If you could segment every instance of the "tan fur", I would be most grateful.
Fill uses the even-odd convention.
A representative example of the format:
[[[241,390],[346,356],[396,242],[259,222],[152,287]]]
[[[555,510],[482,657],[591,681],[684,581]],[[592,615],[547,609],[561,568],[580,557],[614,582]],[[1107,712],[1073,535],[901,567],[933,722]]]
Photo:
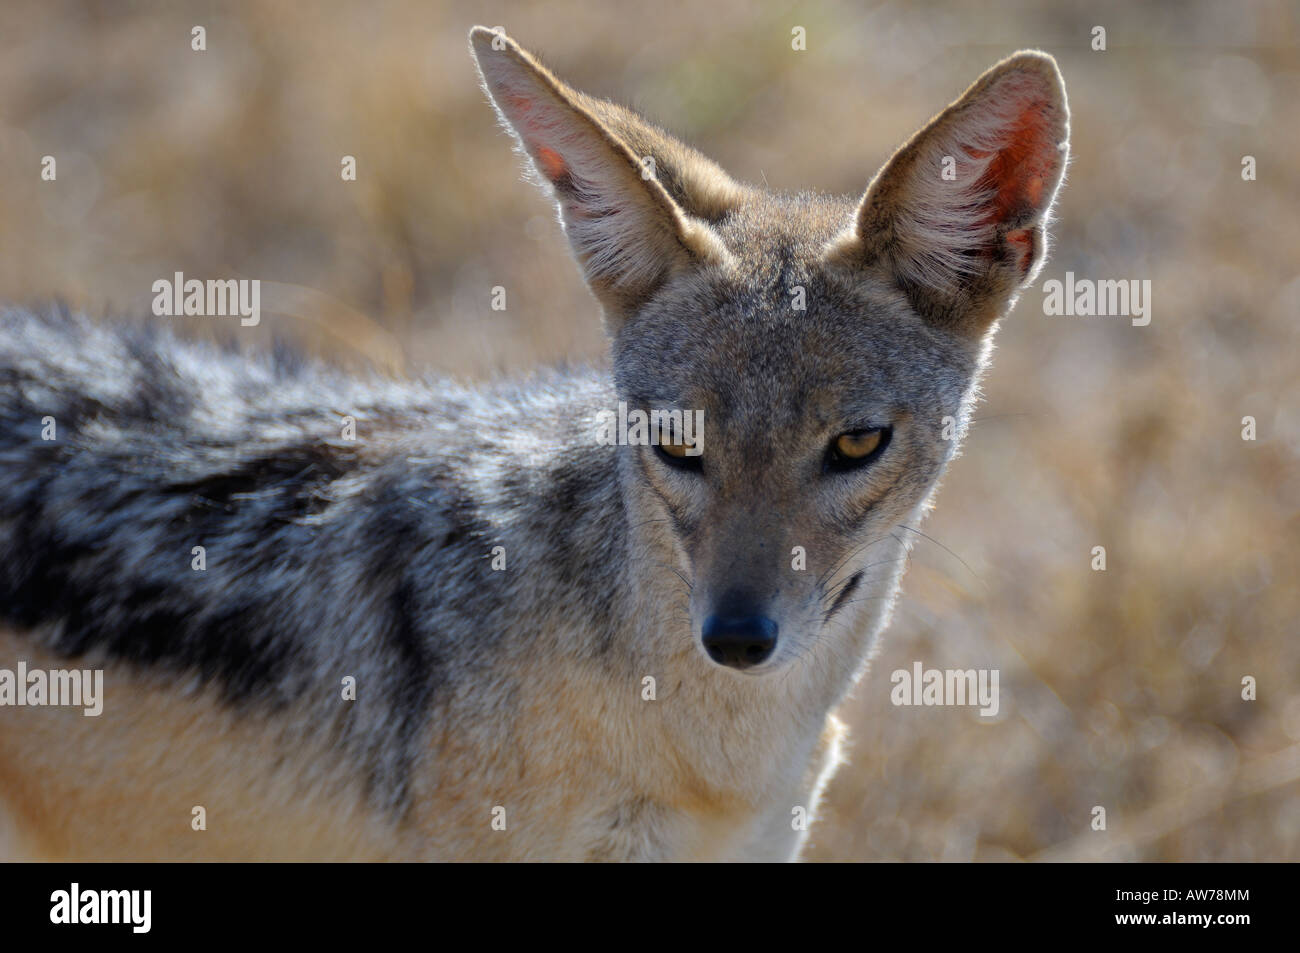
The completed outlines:
[[[139,675],[119,665],[105,671],[105,711],[96,719],[69,708],[7,708],[0,734],[0,859],[11,860],[405,860],[442,858],[564,860],[671,859],[645,855],[646,845],[597,833],[611,816],[633,809],[657,818],[652,825],[683,847],[675,860],[774,859],[786,856],[799,838],[793,831],[774,844],[770,831],[790,828],[790,804],[814,805],[835,761],[842,727],[832,718],[811,755],[790,761],[810,765],[802,777],[793,777],[774,817],[762,814],[746,774],[723,770],[712,751],[681,747],[675,721],[644,716],[672,708],[648,708],[632,690],[621,700],[593,691],[589,672],[559,668],[535,684],[508,746],[483,749],[467,738],[429,737],[445,782],[422,798],[408,828],[367,812],[350,766],[289,717],[235,716],[206,692],[190,695],[172,678]],[[67,662],[32,648],[31,641],[0,631],[0,667],[59,668]],[[486,821],[492,806],[508,804],[507,831],[492,831]],[[205,807],[207,831],[191,829],[192,808]],[[740,758],[774,756],[756,736],[753,754],[738,749]],[[617,786],[599,785],[613,770],[625,779]],[[426,773],[417,786],[427,791],[432,781]]]
[[[175,679],[141,676],[122,666],[110,666],[105,673],[105,713],[87,718],[79,708],[19,707],[3,708],[0,755],[0,832],[9,830],[10,843],[0,840],[0,857],[7,860],[85,861],[174,859],[233,860],[270,856],[285,859],[370,859],[410,857],[412,851],[360,809],[360,798],[339,780],[348,775],[321,749],[285,746],[277,728],[261,719],[236,717],[206,692],[187,696]],[[58,669],[69,664],[7,631],[0,631],[0,666],[14,668],[21,659],[31,668]],[[191,830],[192,808],[198,804],[208,810],[208,831]]]

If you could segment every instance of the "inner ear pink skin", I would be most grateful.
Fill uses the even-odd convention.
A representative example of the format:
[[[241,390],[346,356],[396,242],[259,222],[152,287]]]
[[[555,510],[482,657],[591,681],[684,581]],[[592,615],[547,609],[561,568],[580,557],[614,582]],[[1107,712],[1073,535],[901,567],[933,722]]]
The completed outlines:
[[[1007,233],[1004,240],[1007,242],[1019,274],[1026,277],[1035,258],[1036,239],[1033,229],[1017,229]],[[1036,180],[1041,191],[1041,180]]]
[[[565,174],[566,164],[560,155],[552,149],[545,147],[538,147],[536,158],[544,175],[553,182],[557,181]]]
[[[1040,208],[1043,198],[1043,186],[1060,157],[1050,134],[1050,124],[1038,102],[1024,106],[1008,131],[1006,144],[990,161],[980,184],[997,189],[989,219],[993,223],[1005,221],[1023,210]]]

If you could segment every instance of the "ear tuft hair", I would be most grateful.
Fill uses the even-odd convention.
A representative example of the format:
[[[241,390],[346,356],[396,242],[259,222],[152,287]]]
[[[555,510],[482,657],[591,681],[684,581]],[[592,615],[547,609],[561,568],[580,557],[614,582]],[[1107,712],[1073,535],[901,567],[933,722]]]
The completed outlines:
[[[512,133],[540,183],[554,194],[568,238],[590,286],[615,324],[624,319],[672,273],[702,263],[726,264],[730,256],[709,225],[686,214],[654,174],[648,174],[639,157],[599,116],[601,103],[572,90],[506,35],[478,26],[470,32],[470,44],[483,84],[504,126]]]
[[[1034,277],[1045,258],[1047,244],[1045,226],[1068,160],[1068,108],[1064,87],[1054,60],[1044,53],[1020,52],[990,69],[959,99],[904,145],[876,175],[860,205],[853,226],[837,240],[827,254],[832,261],[885,266],[913,297],[919,310],[950,322],[968,313],[978,316],[977,324],[987,326],[1014,298],[1015,293]]]

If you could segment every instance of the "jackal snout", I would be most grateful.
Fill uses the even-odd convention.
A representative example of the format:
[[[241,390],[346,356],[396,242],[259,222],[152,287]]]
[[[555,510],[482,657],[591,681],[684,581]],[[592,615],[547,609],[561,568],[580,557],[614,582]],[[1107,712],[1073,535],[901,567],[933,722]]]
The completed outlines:
[[[765,607],[755,594],[734,589],[720,600],[716,610],[705,619],[701,632],[701,643],[711,659],[721,665],[737,669],[747,669],[761,664],[771,657],[777,645],[779,630],[777,622],[765,614]]]

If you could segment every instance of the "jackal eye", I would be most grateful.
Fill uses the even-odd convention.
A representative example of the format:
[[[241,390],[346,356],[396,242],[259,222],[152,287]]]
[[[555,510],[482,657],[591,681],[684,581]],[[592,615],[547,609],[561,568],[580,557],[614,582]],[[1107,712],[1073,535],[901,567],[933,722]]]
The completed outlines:
[[[669,428],[662,428],[657,435],[658,439],[654,443],[655,453],[668,465],[679,470],[698,471],[702,469],[702,453],[687,453],[694,448],[686,444],[683,439]]]
[[[688,446],[680,443],[658,443],[654,445],[655,454],[668,465],[676,469],[691,471],[698,471],[702,469],[702,455],[687,455]]]
[[[891,427],[882,427],[858,430],[842,434],[833,440],[826,453],[823,470],[827,472],[839,472],[861,468],[878,458],[889,444],[892,431]]]

